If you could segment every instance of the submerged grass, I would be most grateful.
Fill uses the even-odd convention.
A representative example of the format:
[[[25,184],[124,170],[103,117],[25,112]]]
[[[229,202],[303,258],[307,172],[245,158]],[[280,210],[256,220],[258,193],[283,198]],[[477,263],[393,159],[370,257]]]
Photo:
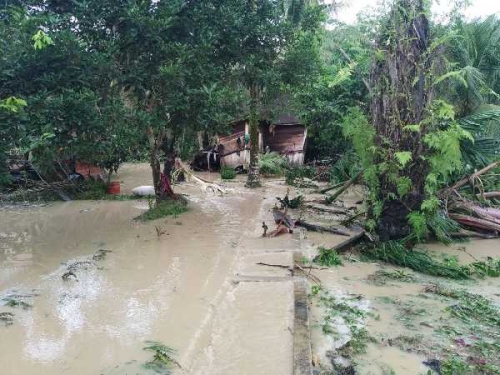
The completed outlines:
[[[442,262],[432,258],[429,254],[422,250],[415,249],[409,250],[399,241],[389,241],[375,246],[361,248],[361,252],[363,256],[371,260],[378,260],[401,267],[405,267],[428,275],[448,278],[458,280],[464,280],[476,277],[482,278],[487,277],[500,277],[500,259],[489,258],[485,261],[477,261],[467,265],[460,265],[457,257],[446,257]]]
[[[362,254],[372,260],[380,260],[398,266],[409,268],[416,271],[433,276],[445,277],[452,279],[469,279],[471,275],[467,268],[461,266],[448,264],[437,261],[432,258],[425,252],[416,249],[412,250],[406,249],[402,243],[397,241],[391,241],[382,243],[375,247],[367,247],[362,249]]]
[[[137,219],[143,221],[149,221],[170,216],[176,218],[181,214],[188,210],[187,204],[187,200],[181,196],[176,199],[170,199],[162,201],[152,205],[150,209],[138,217]]]
[[[319,253],[317,257],[315,258],[314,262],[320,265],[328,267],[337,266],[341,266],[343,263],[341,258],[338,253],[334,250],[328,249],[323,247],[319,247],[318,249]]]
[[[483,296],[461,290],[434,285],[425,288],[425,293],[432,293],[441,297],[450,302],[446,310],[451,316],[445,320],[446,325],[439,327],[436,332],[447,335],[457,349],[451,352],[446,347],[441,356],[445,359],[440,362],[440,372],[444,375],[481,375],[500,374],[500,309],[490,300]]]
[[[360,309],[361,296],[355,296],[351,295],[341,297],[331,294],[320,286],[312,286],[310,298],[316,301],[318,305],[324,309],[324,314],[321,328],[324,334],[328,335],[332,335],[336,340],[347,334],[341,333],[340,327],[347,327],[350,332],[346,335],[349,339],[347,343],[336,350],[335,355],[349,359],[353,356],[359,354],[366,352],[368,343],[373,340],[365,326],[370,312]]]
[[[146,368],[160,374],[170,374],[172,369],[174,365],[181,368],[180,364],[172,357],[176,352],[175,350],[159,342],[153,341],[146,341],[147,346],[143,348],[143,350],[153,352],[154,354],[152,360],[145,363],[144,366]]]

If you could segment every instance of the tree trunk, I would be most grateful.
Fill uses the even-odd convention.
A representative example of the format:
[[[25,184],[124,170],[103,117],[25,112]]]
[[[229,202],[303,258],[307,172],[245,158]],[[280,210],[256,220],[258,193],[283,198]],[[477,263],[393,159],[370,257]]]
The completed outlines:
[[[408,131],[403,128],[408,125],[421,124],[432,99],[432,92],[426,85],[426,74],[430,66],[427,54],[430,41],[429,24],[425,15],[424,0],[397,0],[379,39],[378,46],[384,57],[376,60],[371,69],[371,83],[372,93],[371,108],[372,122],[376,132],[375,145],[379,151],[375,161],[376,165],[386,165],[377,171],[378,177],[376,200],[382,203],[382,213],[377,217],[370,213],[377,222],[376,231],[382,241],[400,239],[409,235],[411,230],[408,220],[408,214],[414,210],[419,210],[422,202],[425,198],[425,183],[429,168],[428,162],[421,157],[425,152],[425,146],[422,140],[426,132],[425,125],[421,125],[420,132]],[[410,192],[402,196],[398,194],[397,184],[405,176],[411,180],[412,188]],[[404,166],[398,168],[397,152],[409,152],[412,160]]]
[[[156,200],[160,201],[165,199],[174,197],[174,195],[170,183],[170,172],[167,176],[161,173],[160,153],[163,144],[166,132],[161,130],[155,138],[154,129],[148,125],[146,132],[150,147],[150,165],[152,170],[153,184],[155,190]],[[172,159],[173,161],[173,154]]]
[[[252,84],[250,87],[250,94],[251,98],[250,111],[249,127],[250,139],[250,163],[248,176],[247,181],[245,186],[251,188],[261,187],[258,163],[259,145],[259,130],[258,126],[259,124],[257,111],[258,97],[258,91],[256,85]]]

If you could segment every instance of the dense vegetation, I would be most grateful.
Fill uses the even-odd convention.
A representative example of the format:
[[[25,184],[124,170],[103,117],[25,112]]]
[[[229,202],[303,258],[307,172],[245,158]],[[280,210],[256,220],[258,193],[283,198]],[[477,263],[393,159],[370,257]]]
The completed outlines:
[[[197,148],[197,135],[201,130],[210,136],[227,130],[231,119],[249,118],[251,157],[247,186],[259,186],[259,164],[265,174],[285,174],[290,182],[306,172],[286,169],[280,159],[268,154],[259,162],[257,122],[272,119],[285,106],[297,113],[309,129],[309,159],[327,159],[332,165],[330,175],[334,183],[361,176],[369,189],[366,227],[384,241],[402,241],[407,248],[431,235],[448,241],[447,228],[456,228],[448,214],[448,196],[442,191],[461,178],[496,160],[499,151],[500,21],[496,16],[470,21],[462,17],[458,6],[447,23],[433,23],[429,2],[421,0],[398,0],[372,14],[360,16],[356,25],[333,24],[333,28],[326,28],[330,7],[319,2],[300,0],[137,1],[127,0],[66,2],[41,0],[7,1],[0,6],[0,184],[10,183],[5,159],[12,152],[26,154],[37,170],[48,173],[58,161],[78,158],[115,172],[122,161],[148,155],[158,200],[167,199],[171,190],[165,188],[176,154],[189,155]],[[479,191],[474,186],[461,193],[471,197],[498,186],[494,178],[483,177]],[[163,178],[160,157],[166,159]]]

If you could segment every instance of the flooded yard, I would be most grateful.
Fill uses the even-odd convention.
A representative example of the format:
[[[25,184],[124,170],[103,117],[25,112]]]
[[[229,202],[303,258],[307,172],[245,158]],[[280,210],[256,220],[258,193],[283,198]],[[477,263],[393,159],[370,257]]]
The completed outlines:
[[[317,252],[318,246],[331,246],[344,240],[341,236],[300,231],[275,238],[262,238],[262,222],[271,223],[275,197],[285,195],[284,181],[268,180],[263,188],[252,191],[243,188],[242,180],[225,184],[231,191],[225,196],[202,193],[197,186],[187,183],[176,186],[176,192],[187,195],[190,210],[179,216],[143,223],[134,219],[149,207],[145,200],[115,201],[84,201],[3,207],[0,214],[0,375],[148,374],[156,372],[155,368],[143,366],[152,360],[154,352],[142,350],[153,341],[174,349],[172,356],[180,364],[171,370],[175,373],[208,375],[239,374],[293,374],[294,282],[286,266],[293,267],[294,252],[310,260]],[[467,331],[451,336],[443,333],[448,321],[457,329],[465,326],[449,317],[449,301],[423,290],[428,284],[467,289],[500,304],[500,279],[490,278],[474,281],[452,282],[373,262],[361,262],[359,255],[347,253],[343,258],[343,266],[311,270],[321,281],[321,290],[311,291],[310,318],[313,361],[317,374],[328,374],[333,362],[342,360],[332,352],[346,344],[350,330],[345,329],[347,315],[329,321],[336,334],[325,332],[324,316],[329,307],[321,306],[316,297],[324,292],[338,300],[336,306],[352,305],[362,312],[355,320],[371,336],[364,351],[351,357],[356,374],[425,374],[434,367],[423,364],[431,359],[439,360],[439,353],[458,351],[471,340]],[[456,256],[461,263],[496,255],[500,249],[500,241],[490,240],[443,246],[428,246],[438,256]],[[122,192],[150,182],[148,165],[125,165],[121,174]],[[359,191],[343,198],[348,202],[358,200]],[[282,265],[286,267],[266,267],[256,263]],[[220,176],[206,173],[205,178],[214,179]]]

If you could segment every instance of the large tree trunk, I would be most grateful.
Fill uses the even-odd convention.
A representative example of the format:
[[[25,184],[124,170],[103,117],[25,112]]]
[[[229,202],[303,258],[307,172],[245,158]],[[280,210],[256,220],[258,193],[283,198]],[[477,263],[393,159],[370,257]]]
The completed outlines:
[[[250,163],[248,176],[246,184],[246,187],[252,188],[261,187],[258,163],[259,147],[259,131],[258,126],[259,124],[257,111],[258,97],[258,90],[255,84],[251,84],[250,89],[251,102],[250,111],[249,130],[250,136]]]
[[[425,73],[429,68],[429,59],[427,55],[429,44],[429,24],[425,15],[424,0],[397,0],[379,39],[378,47],[384,56],[373,63],[371,71],[372,98],[371,103],[372,121],[376,131],[375,144],[380,151],[375,164],[397,165],[396,152],[411,152],[411,161],[399,170],[392,168],[378,171],[378,182],[377,200],[383,203],[382,212],[378,218],[376,230],[382,241],[400,239],[408,235],[411,231],[408,221],[408,214],[413,210],[419,210],[424,197],[426,179],[429,169],[428,163],[421,157],[426,150],[422,139],[425,134],[425,125],[421,126],[420,132],[404,130],[407,125],[421,124],[432,98],[432,93],[426,85]],[[412,190],[402,197],[398,195],[397,184],[401,177],[409,177],[412,183]]]
[[[147,127],[146,132],[150,147],[150,165],[152,170],[153,184],[155,190],[156,200],[159,201],[167,199],[175,198],[175,195],[172,189],[170,179],[170,174],[174,166],[175,157],[173,149],[173,141],[168,131],[160,131],[156,136],[152,127]],[[163,173],[161,172],[160,153],[162,151],[166,154],[166,159]],[[171,141],[172,145],[171,147],[166,145],[167,141]]]

